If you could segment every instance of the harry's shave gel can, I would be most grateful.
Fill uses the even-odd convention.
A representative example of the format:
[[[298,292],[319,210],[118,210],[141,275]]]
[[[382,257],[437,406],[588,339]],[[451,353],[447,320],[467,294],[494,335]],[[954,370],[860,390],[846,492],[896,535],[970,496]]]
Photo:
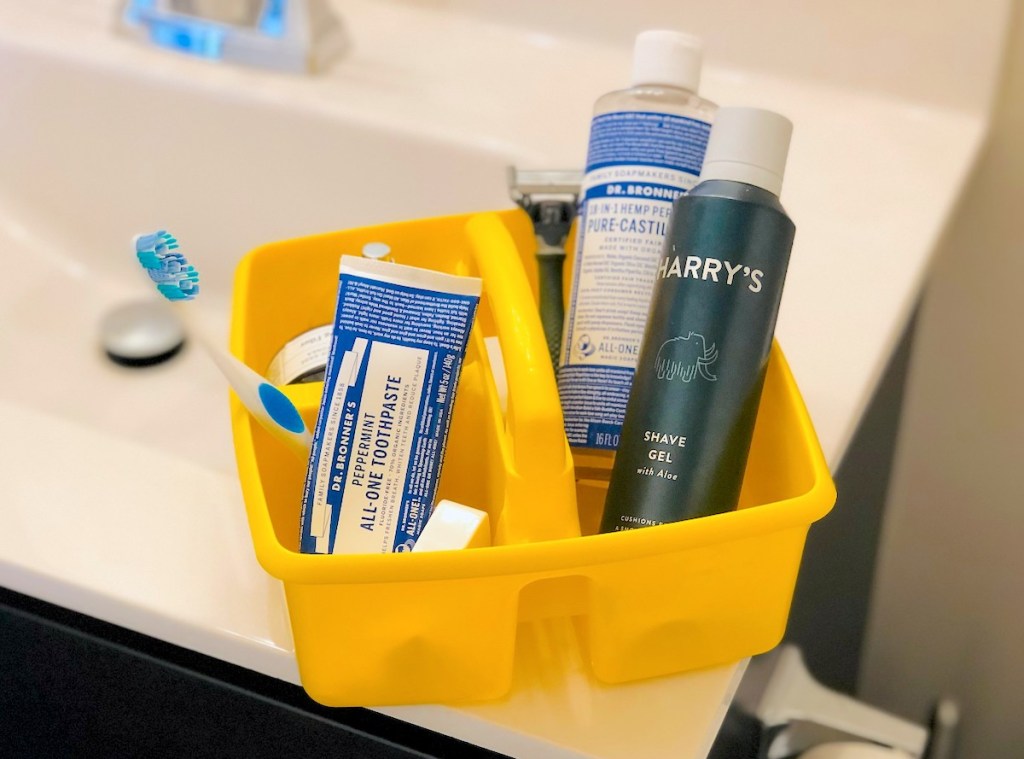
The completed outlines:
[[[700,184],[676,201],[666,241],[657,269],[653,297],[612,474],[601,530],[609,533],[733,510],[738,500],[766,370],[795,228],[778,200],[792,126],[788,120],[772,112],[743,108],[721,109],[712,130]]]

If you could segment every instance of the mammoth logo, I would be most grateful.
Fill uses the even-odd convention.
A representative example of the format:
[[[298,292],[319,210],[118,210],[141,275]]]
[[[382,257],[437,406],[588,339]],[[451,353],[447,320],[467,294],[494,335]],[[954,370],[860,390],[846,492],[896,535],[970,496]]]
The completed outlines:
[[[707,345],[704,336],[690,331],[688,335],[673,338],[663,343],[658,352],[656,359],[656,371],[658,380],[672,380],[678,378],[687,383],[694,379],[697,374],[709,381],[716,381],[717,377],[710,372],[709,368],[717,359],[719,355],[715,344]]]

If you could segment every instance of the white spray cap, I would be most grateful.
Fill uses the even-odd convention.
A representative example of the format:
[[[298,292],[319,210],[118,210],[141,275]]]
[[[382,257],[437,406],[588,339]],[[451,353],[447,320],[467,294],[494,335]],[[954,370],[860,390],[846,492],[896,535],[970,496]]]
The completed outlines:
[[[666,85],[680,88],[695,92],[699,86],[702,55],[702,43],[700,38],[684,33],[667,30],[642,31],[637,37],[635,42],[631,85]]]
[[[792,123],[784,117],[772,111],[754,108],[727,107],[718,110],[712,127],[699,180],[724,179],[755,185],[778,195],[781,189],[792,131]]]

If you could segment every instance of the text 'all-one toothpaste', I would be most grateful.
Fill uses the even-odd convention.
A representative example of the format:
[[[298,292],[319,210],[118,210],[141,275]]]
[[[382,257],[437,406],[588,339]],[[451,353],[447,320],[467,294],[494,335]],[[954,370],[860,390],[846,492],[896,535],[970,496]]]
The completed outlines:
[[[454,394],[481,290],[481,280],[395,264],[345,256],[341,258],[338,298],[330,356],[305,486],[299,549],[306,553],[385,553],[411,550],[432,509],[449,427]]]

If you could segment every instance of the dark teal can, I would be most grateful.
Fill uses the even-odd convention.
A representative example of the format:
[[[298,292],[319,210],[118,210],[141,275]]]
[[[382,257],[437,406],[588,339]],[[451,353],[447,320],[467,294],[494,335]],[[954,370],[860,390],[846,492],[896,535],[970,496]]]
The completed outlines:
[[[650,310],[609,488],[601,529],[604,533],[666,523],[732,510],[737,504],[755,422],[795,230],[775,193],[756,185],[731,179],[706,179],[676,201],[657,274]]]

